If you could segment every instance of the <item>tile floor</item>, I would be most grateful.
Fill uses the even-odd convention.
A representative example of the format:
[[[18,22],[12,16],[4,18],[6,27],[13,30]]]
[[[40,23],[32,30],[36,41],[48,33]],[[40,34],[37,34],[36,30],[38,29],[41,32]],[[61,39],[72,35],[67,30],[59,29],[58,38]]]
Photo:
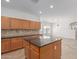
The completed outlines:
[[[63,39],[62,42],[62,54],[61,59],[77,59],[77,40],[73,39]]]
[[[21,50],[16,50],[16,51],[4,54],[1,55],[1,59],[25,59],[24,49],[19,49]]]
[[[62,54],[61,59],[77,59],[76,56],[76,48],[77,44],[76,46],[76,40],[74,39],[63,39],[62,42]],[[20,49],[22,50],[19,50],[12,52],[4,54],[1,56],[1,59],[25,59],[24,53],[24,49]]]

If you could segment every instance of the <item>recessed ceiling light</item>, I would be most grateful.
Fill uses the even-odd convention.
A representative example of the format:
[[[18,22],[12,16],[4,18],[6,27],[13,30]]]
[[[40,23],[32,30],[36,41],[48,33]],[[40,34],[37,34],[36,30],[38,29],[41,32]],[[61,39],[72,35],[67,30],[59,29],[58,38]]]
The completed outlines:
[[[42,11],[40,11],[40,14],[42,14]]]
[[[10,0],[5,0],[6,2],[10,2]]]
[[[53,8],[55,6],[51,5],[50,4],[50,8]]]

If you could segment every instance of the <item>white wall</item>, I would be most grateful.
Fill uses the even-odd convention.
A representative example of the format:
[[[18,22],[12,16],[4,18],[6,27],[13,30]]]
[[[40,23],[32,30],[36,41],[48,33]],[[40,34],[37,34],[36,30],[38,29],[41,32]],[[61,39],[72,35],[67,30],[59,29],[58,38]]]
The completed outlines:
[[[38,19],[40,18],[36,16],[36,15],[25,12],[20,11],[18,10],[12,9],[1,7],[1,16],[7,16],[11,17],[20,18],[28,20],[39,21],[41,21]]]
[[[55,37],[59,37],[68,38],[75,39],[75,31],[73,29],[72,31],[69,25],[71,22],[75,22],[76,20],[76,18],[75,17],[71,17],[61,16],[56,17],[58,16],[54,17],[43,17],[45,16],[41,17],[41,22],[42,20],[45,21],[52,23],[53,23],[53,30],[52,28],[53,32],[53,36]]]

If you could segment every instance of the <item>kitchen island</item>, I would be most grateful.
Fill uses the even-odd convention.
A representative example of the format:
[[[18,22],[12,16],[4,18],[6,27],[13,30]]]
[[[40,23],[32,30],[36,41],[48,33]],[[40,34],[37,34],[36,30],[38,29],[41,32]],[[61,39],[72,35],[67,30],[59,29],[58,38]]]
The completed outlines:
[[[61,39],[51,38],[52,39],[48,38],[39,37],[37,38],[29,38],[25,37],[24,40],[25,45],[24,43],[25,51],[26,59],[61,59]]]

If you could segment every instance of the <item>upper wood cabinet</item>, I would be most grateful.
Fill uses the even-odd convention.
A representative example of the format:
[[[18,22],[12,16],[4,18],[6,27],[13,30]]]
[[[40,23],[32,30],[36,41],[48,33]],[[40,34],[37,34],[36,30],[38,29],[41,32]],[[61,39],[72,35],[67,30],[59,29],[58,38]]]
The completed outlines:
[[[22,29],[30,29],[29,25],[30,27],[30,21],[26,20],[22,20],[21,24],[22,22]]]
[[[14,18],[2,16],[1,19],[1,29],[30,29],[37,30],[41,28],[41,26],[40,22],[31,21],[22,19],[16,18]]]
[[[35,29],[35,22],[34,21],[30,21],[30,29]]]
[[[1,29],[10,29],[10,19],[7,17],[1,16]]]
[[[15,18],[11,18],[11,29],[22,29],[22,25],[21,20]]]
[[[37,30],[41,28],[41,23],[40,22],[30,21],[30,29],[36,29]]]
[[[10,46],[11,47],[10,41],[11,43],[10,39],[2,39],[1,42],[1,53],[7,52],[11,50]]]
[[[41,29],[41,23],[40,22],[36,22],[35,25],[35,29]]]

